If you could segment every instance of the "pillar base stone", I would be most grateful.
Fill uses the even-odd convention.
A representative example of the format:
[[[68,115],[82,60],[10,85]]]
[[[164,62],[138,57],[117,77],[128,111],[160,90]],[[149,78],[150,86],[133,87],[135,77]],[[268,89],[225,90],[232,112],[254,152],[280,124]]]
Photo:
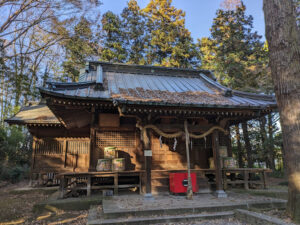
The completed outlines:
[[[216,190],[214,195],[218,198],[227,198],[228,197],[225,191],[223,190]]]
[[[144,199],[148,201],[153,201],[154,199],[153,195],[151,193],[148,193],[144,194]]]

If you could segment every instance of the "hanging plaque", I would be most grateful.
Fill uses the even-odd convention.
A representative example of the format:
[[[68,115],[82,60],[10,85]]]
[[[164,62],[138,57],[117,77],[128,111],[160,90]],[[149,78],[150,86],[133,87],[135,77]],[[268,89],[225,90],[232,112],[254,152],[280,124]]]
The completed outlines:
[[[144,156],[152,156],[152,150],[144,150]]]

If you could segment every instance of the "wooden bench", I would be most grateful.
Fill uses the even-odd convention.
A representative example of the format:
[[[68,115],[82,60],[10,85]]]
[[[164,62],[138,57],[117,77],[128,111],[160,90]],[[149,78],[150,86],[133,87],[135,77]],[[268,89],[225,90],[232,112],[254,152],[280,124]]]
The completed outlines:
[[[273,171],[271,169],[255,168],[236,168],[226,169],[228,168],[222,170],[223,172],[223,181],[224,189],[225,191],[228,187],[228,184],[243,184],[245,189],[248,190],[249,188],[249,184],[256,184],[263,185],[264,189],[268,188],[267,187],[267,173],[269,173]],[[232,177],[231,175],[234,175],[239,174],[243,175],[243,180],[228,180],[227,175],[229,173],[231,178]],[[261,175],[261,179],[259,181],[255,180],[250,180],[250,174],[257,174],[257,173]]]
[[[135,187],[139,188],[141,194],[142,183],[141,183],[143,171],[118,171],[116,172],[70,172],[58,174],[57,177],[60,181],[60,198],[64,198],[67,192],[75,192],[79,190],[86,190],[88,196],[90,196],[92,190],[107,189],[114,189],[114,195],[118,195],[119,188],[131,188]],[[113,178],[113,185],[93,185],[93,178],[109,178],[109,177]],[[136,184],[119,184],[119,177],[138,177],[140,183]],[[76,185],[79,179],[86,179],[86,186],[80,186]]]

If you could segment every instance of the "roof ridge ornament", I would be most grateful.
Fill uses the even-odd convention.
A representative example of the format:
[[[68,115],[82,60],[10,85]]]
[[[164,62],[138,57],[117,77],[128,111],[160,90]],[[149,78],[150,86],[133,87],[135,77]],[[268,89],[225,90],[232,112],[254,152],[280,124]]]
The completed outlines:
[[[103,69],[101,65],[97,65],[96,70],[96,82],[95,89],[102,90],[104,89],[103,84]]]
[[[227,97],[232,97],[233,96],[232,91],[231,89],[228,89],[224,91],[224,96]]]
[[[103,69],[101,65],[97,65],[97,67],[96,74],[97,72],[96,79],[96,84],[103,84]]]

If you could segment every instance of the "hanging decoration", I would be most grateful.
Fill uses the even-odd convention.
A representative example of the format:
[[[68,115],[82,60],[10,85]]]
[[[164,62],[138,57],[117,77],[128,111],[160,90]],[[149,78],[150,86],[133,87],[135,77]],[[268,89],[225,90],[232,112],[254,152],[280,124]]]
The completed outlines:
[[[176,151],[177,144],[177,140],[175,136],[174,140],[173,151]]]
[[[147,136],[146,129],[152,129],[158,134],[162,137],[167,138],[175,138],[186,135],[185,134],[185,132],[181,131],[179,131],[175,133],[170,134],[162,131],[156,126],[152,124],[147,125],[143,126],[139,123],[141,122],[137,122],[136,127],[137,127],[141,130],[142,140],[146,143],[148,144],[149,143],[149,139]],[[229,132],[219,126],[214,126],[209,129],[209,130],[202,134],[198,135],[191,133],[187,131],[190,138],[199,139],[204,138],[205,142],[205,149],[206,147],[206,137],[211,134],[214,130],[219,130],[223,132],[223,133],[227,135],[228,133]]]
[[[162,136],[160,134],[159,140],[160,144],[160,148],[162,148],[163,143],[162,142]]]
[[[150,140],[147,134],[147,129],[151,128],[152,129],[157,133],[160,135],[160,143],[162,147],[162,137],[169,138],[174,138],[174,144],[173,149],[175,152],[177,144],[177,140],[176,137],[178,137],[185,136],[186,148],[187,161],[188,177],[187,199],[192,199],[193,194],[191,181],[190,160],[189,149],[189,145],[191,142],[191,147],[192,145],[192,141],[190,142],[191,137],[192,138],[198,139],[203,138],[204,138],[205,144],[205,149],[206,147],[206,137],[210,134],[215,130],[219,130],[223,132],[227,135],[228,131],[219,126],[214,126],[204,133],[200,135],[193,134],[188,131],[188,123],[187,118],[184,122],[184,131],[179,131],[175,133],[171,134],[166,133],[162,131],[156,126],[152,124],[147,125],[143,126],[141,124],[141,120],[139,120],[135,126],[141,130],[142,140],[144,144],[146,147],[150,146]]]

